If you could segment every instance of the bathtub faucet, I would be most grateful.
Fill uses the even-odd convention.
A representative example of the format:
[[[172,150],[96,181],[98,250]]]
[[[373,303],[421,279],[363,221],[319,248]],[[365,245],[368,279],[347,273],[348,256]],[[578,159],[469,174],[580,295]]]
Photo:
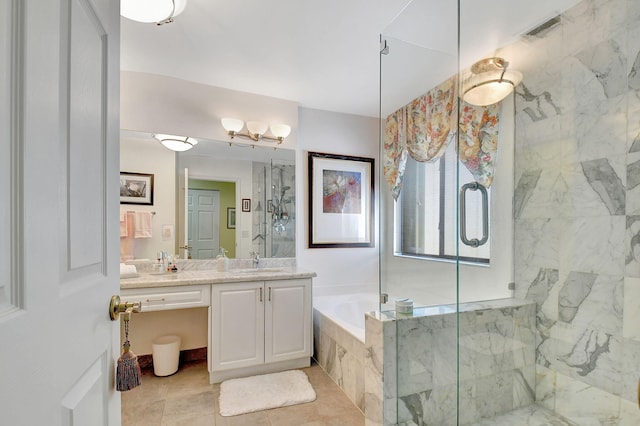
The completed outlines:
[[[253,251],[249,253],[252,257],[253,261],[253,267],[256,268],[258,267],[260,259],[259,253],[257,251]]]

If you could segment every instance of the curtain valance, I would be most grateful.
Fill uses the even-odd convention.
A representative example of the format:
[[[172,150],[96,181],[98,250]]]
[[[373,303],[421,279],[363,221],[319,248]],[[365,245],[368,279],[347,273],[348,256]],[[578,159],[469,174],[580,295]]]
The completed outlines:
[[[498,141],[499,115],[499,104],[482,107],[474,106],[460,101],[461,112],[458,116],[457,77],[453,76],[388,116],[386,120],[383,148],[383,173],[390,186],[394,199],[398,199],[402,186],[402,180],[408,156],[419,162],[432,162],[437,160],[443,155],[451,141],[457,138],[457,127],[460,132],[459,147],[455,146],[460,160],[479,183],[489,188],[493,179]]]

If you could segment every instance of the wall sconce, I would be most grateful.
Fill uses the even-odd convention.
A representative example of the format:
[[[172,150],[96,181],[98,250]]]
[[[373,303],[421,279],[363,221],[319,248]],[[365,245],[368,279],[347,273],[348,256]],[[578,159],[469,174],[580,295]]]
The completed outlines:
[[[222,125],[232,139],[235,137],[242,137],[256,142],[264,139],[272,141],[277,141],[279,145],[289,135],[291,131],[291,126],[284,124],[272,124],[269,126],[266,123],[255,121],[249,121],[246,123],[247,133],[240,133],[245,124],[242,120],[230,118],[222,118],[221,121]],[[264,135],[268,128],[270,127],[272,136]]]
[[[522,81],[523,75],[518,71],[508,69],[508,62],[501,58],[497,57],[491,57],[479,61],[472,65],[471,70],[471,75],[463,81],[463,100],[470,104],[478,106],[485,106],[494,104],[502,100],[511,93],[514,89]]]
[[[162,134],[154,134],[153,138],[157,140],[164,146],[170,150],[178,152],[186,151],[194,147],[198,142],[198,140],[190,137],[178,136],[174,135]]]
[[[154,23],[161,25],[173,22],[173,18],[177,16],[183,12],[186,6],[187,0],[121,0],[121,15],[126,18],[139,22],[146,23]]]

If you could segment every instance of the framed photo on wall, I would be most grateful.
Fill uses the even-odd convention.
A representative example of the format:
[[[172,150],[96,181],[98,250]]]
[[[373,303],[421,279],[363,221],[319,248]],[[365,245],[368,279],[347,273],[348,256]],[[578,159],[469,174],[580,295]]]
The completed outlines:
[[[126,172],[120,172],[120,204],[130,204],[153,205],[154,179],[154,174],[149,174]]]
[[[251,210],[251,199],[242,199],[242,212],[250,212]]]
[[[365,247],[373,247],[374,183],[374,159],[370,158],[312,152],[308,152],[309,212],[309,224],[308,235],[310,248]]]
[[[236,227],[236,209],[228,206],[227,211],[227,228],[230,229],[235,229]]]

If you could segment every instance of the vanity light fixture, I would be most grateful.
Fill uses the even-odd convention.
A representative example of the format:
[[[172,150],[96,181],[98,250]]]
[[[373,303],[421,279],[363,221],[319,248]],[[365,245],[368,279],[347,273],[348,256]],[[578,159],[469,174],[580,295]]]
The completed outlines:
[[[121,0],[121,15],[126,18],[139,22],[146,23],[154,23],[161,25],[173,22],[175,17],[182,13],[186,6],[187,0]]]
[[[508,69],[509,63],[503,59],[498,57],[484,58],[471,66],[471,75],[463,81],[463,100],[470,104],[478,106],[485,106],[494,104],[499,102],[509,95],[522,80],[523,76],[519,71]]]
[[[165,134],[154,134],[153,137],[157,140],[164,146],[170,150],[179,152],[186,151],[194,147],[198,142],[198,140],[190,137],[181,136]]]
[[[265,123],[256,121],[249,121],[246,123],[247,133],[241,133],[241,130],[244,128],[245,124],[242,120],[231,118],[222,118],[221,121],[222,125],[232,139],[235,137],[240,137],[249,139],[255,142],[262,140],[276,141],[280,145],[291,132],[291,126],[284,124],[271,124],[270,126]],[[268,128],[270,128],[271,136],[265,134]]]

